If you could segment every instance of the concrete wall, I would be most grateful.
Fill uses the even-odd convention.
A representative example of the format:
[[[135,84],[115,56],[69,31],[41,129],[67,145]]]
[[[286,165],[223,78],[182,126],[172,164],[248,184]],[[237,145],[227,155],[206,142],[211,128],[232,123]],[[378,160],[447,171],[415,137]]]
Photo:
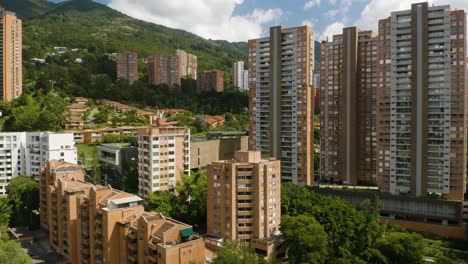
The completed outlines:
[[[242,137],[234,138],[223,138],[204,141],[192,141],[190,145],[190,160],[192,169],[204,169],[209,164],[216,161],[234,159],[234,153],[239,150],[248,150],[248,139],[247,135]]]

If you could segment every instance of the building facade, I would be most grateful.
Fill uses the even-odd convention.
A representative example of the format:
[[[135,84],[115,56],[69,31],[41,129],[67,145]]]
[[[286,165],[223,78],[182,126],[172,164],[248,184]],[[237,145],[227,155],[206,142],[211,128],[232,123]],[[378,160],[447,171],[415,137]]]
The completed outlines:
[[[183,50],[178,49],[176,50],[176,54],[178,61],[179,67],[179,71],[181,78],[188,77],[195,80],[197,79],[197,56],[194,55],[186,52]]]
[[[12,179],[20,175],[25,175],[35,177],[39,177],[39,171],[43,164],[48,161],[53,159],[62,160],[72,163],[77,163],[77,151],[73,139],[73,134],[69,133],[32,132],[5,132],[0,134],[0,195],[5,194],[7,186]]]
[[[243,61],[233,62],[233,86],[241,92],[249,90],[248,85],[248,70],[245,70],[244,62]]]
[[[138,143],[139,183],[139,195],[145,199],[148,199],[150,193],[157,191],[174,191],[174,186],[181,178],[184,173],[189,173],[190,169],[190,130],[182,127],[147,127],[138,130]]]
[[[73,263],[151,263],[166,264],[205,263],[203,239],[193,232],[192,227],[176,220],[166,217],[159,213],[144,211],[143,200],[137,196],[107,187],[91,184],[84,181],[84,171],[80,166],[60,161],[50,161],[42,168],[40,178],[40,205],[41,227],[48,231],[51,248],[56,251],[67,261]]]
[[[131,52],[126,52],[124,53],[117,53],[116,61],[117,67],[117,78],[120,79],[126,79],[131,84],[139,78],[138,73],[138,57],[137,53]]]
[[[206,70],[198,73],[197,84],[197,88],[198,92],[223,92],[224,90],[224,72],[220,70]]]
[[[376,162],[376,97],[378,76],[377,71],[377,36],[371,31],[361,31],[355,27],[343,28],[343,33],[334,36],[331,42],[324,41],[321,45],[320,85],[321,107],[320,123],[321,129],[321,178],[335,182],[345,183],[355,185],[360,184],[369,185],[377,182]]]
[[[249,129],[250,133],[249,144],[250,149],[261,151],[263,155],[274,157],[281,160],[281,168],[283,180],[310,185],[313,181],[313,106],[312,75],[314,64],[314,40],[312,28],[306,26],[291,28],[274,27],[270,29],[270,36],[265,38],[249,40],[248,44],[249,52],[249,96],[250,122]]]
[[[462,199],[465,192],[467,115],[466,50],[466,13],[462,10],[451,10],[449,6],[430,6],[426,3],[412,4],[411,9],[392,13],[390,17],[379,21],[379,74],[378,115],[379,121],[377,125],[378,146],[378,182],[380,189],[395,194],[405,194],[419,197],[434,194],[450,199]]]
[[[0,78],[0,83],[2,87],[2,100],[6,102],[10,101],[21,96],[22,92],[22,21],[16,17],[15,13],[4,11],[0,11],[0,28],[2,36],[0,48],[1,48],[0,61],[1,70],[2,74]]]
[[[234,159],[214,162],[208,166],[207,205],[207,231],[209,235],[221,237],[225,240],[237,240],[248,243],[257,253],[270,258],[275,258],[276,250],[279,244],[267,243],[268,239],[271,243],[280,233],[279,229],[281,218],[281,203],[280,199],[281,173],[280,161],[272,158],[261,158],[261,151],[237,151]]]

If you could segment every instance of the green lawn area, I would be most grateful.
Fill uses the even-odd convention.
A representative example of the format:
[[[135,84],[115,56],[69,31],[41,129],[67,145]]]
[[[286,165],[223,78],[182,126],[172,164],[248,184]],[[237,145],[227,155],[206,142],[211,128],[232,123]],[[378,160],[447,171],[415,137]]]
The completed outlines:
[[[97,145],[95,144],[76,144],[78,151],[78,157],[80,161],[85,166],[83,167],[88,168],[92,166],[92,162],[96,159],[98,158],[97,155]]]

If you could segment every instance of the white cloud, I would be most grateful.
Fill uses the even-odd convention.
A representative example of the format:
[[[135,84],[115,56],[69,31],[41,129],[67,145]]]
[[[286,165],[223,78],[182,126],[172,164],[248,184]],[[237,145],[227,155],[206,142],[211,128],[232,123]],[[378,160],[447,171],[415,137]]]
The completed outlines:
[[[316,40],[319,41],[325,40],[328,37],[331,42],[333,35],[342,33],[342,29],[345,27],[344,23],[337,21],[327,27],[322,33],[317,36]]]
[[[310,20],[303,20],[301,23],[301,25],[305,25],[313,27],[314,23]]]
[[[304,6],[304,10],[307,10],[316,6],[320,6],[320,0],[311,0],[307,2],[306,2]]]
[[[340,10],[338,9],[331,9],[329,10],[328,10],[326,14],[329,19],[335,19],[335,18],[340,12]]]
[[[250,14],[244,15],[234,15],[235,6],[242,4],[244,0],[200,0],[196,1],[178,0],[110,0],[108,4],[111,8],[115,9],[135,18],[174,28],[183,29],[206,38],[217,39],[222,39],[230,41],[246,41],[252,38],[257,38],[262,35],[265,24],[278,21],[283,12],[280,8],[268,9],[254,9]]]
[[[335,5],[337,1],[338,0],[329,0],[329,2],[331,5]]]
[[[423,2],[420,0],[401,0],[397,1],[385,0],[371,0],[364,9],[361,13],[360,18],[356,21],[355,25],[363,29],[368,29],[377,30],[378,26],[378,20],[386,18],[390,16],[392,11],[405,10],[410,9],[412,3]],[[452,9],[463,9],[468,10],[468,0],[429,0],[429,5],[443,5],[450,4]]]

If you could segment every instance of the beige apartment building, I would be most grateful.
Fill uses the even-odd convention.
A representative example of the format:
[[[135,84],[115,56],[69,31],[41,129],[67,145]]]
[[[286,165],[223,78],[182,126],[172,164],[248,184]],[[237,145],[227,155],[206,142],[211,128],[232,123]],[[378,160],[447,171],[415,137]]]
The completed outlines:
[[[392,12],[390,18],[379,20],[379,42],[378,46],[379,76],[377,127],[377,165],[378,185],[380,189],[389,193],[422,197],[432,194],[440,195],[449,199],[462,200],[466,189],[467,92],[466,13],[462,10],[451,10],[449,6],[430,6],[426,3],[418,3],[412,5],[410,10]]]
[[[270,28],[270,35],[265,38],[248,40],[249,58],[249,102],[250,120],[249,129],[250,133],[249,144],[249,149],[261,151],[263,155],[274,157],[281,160],[282,180],[309,185],[313,183],[313,102],[312,75],[314,67],[314,36],[311,26],[301,26],[292,28],[274,27]]]
[[[321,143],[320,151],[321,159],[321,178],[333,182],[353,184],[376,184],[377,173],[376,168],[376,97],[378,77],[377,72],[377,35],[371,31],[361,31],[355,27],[344,28],[342,34],[334,35],[332,41],[322,41],[321,48],[320,81],[321,111],[320,121]]]
[[[117,67],[117,78],[120,79],[126,79],[131,84],[139,78],[138,73],[138,54],[133,52],[126,52],[124,53],[117,53],[117,57],[116,61]]]
[[[193,232],[192,227],[156,212],[145,212],[142,205],[143,201],[140,197],[104,186],[94,185],[84,182],[84,171],[80,166],[59,161],[50,161],[42,169],[40,177],[40,200],[41,226],[48,231],[51,247],[67,260],[72,263],[145,263],[172,264],[205,263],[203,239]]]
[[[197,88],[198,92],[204,92],[202,93],[213,92],[223,92],[224,90],[224,72],[220,70],[204,70],[206,71],[199,72],[198,75],[197,84]]]
[[[148,58],[149,76],[149,82],[156,85],[161,84],[166,84],[170,86],[176,85],[180,87],[182,78],[187,77],[197,80],[197,57],[194,55],[178,49],[175,55],[153,55]]]
[[[146,127],[138,129],[139,159],[139,195],[145,199],[148,199],[150,193],[157,191],[174,191],[175,184],[180,181],[184,173],[189,173],[190,169],[190,129],[182,127]]]
[[[1,41],[0,49],[1,48],[0,60],[1,72],[0,83],[2,87],[2,100],[6,102],[10,101],[21,96],[22,92],[22,21],[16,17],[15,13],[4,11],[0,11],[1,15],[0,21]]]
[[[281,162],[272,158],[261,158],[261,151],[237,151],[234,159],[214,162],[208,166],[207,213],[207,231],[210,237],[218,237],[224,240],[238,240],[248,243],[257,253],[273,260],[280,252],[281,241],[279,230],[281,218],[281,188]]]

